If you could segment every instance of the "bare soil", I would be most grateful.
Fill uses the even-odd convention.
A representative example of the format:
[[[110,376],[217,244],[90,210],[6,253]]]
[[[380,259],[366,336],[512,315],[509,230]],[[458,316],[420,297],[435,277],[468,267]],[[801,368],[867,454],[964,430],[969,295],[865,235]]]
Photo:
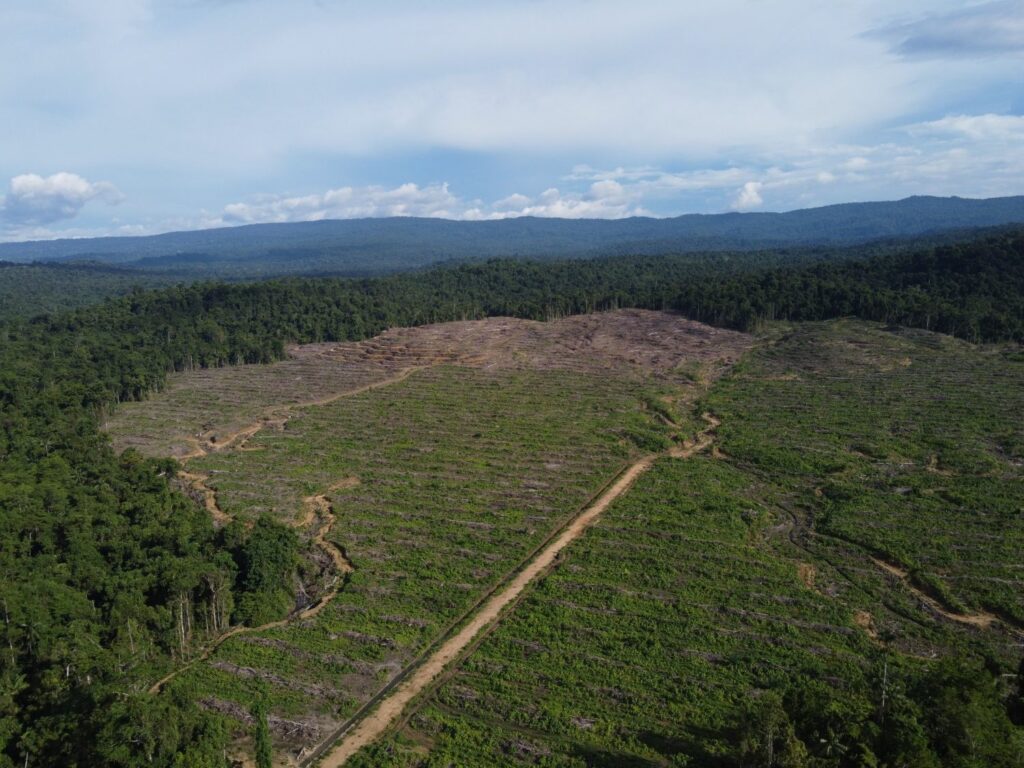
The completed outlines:
[[[118,450],[132,447],[147,455],[173,455],[184,461],[210,451],[239,447],[247,451],[246,441],[262,428],[281,428],[291,408],[324,404],[403,379],[418,369],[443,364],[483,368],[608,372],[621,376],[652,376],[674,380],[687,379],[687,370],[700,370],[702,377],[713,378],[733,364],[754,342],[749,335],[704,325],[671,313],[631,309],[568,317],[543,323],[503,317],[393,329],[367,341],[290,346],[287,360],[267,365],[233,366],[171,374],[166,391],[144,402],[123,404],[104,425]]]

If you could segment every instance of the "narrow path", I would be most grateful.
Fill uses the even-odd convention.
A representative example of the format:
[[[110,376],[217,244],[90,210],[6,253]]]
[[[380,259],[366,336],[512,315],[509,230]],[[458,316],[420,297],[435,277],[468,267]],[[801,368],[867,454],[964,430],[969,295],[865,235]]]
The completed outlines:
[[[264,410],[257,420],[215,441],[213,434],[206,439],[190,437],[186,439],[196,447],[178,460],[183,462],[212,453],[234,448],[246,451],[245,443],[261,430],[268,426],[282,427],[291,416],[291,412],[297,409],[324,406],[339,400],[402,382],[415,372],[422,370],[430,366],[411,366],[400,371],[396,375],[317,399],[294,403],[270,406]]]
[[[582,534],[612,503],[632,486],[640,475],[666,454],[656,454],[643,457],[626,469],[598,498],[567,525],[562,532],[517,574],[505,588],[489,599],[460,631],[445,642],[363,718],[354,722],[353,727],[342,735],[334,748],[327,753],[319,764],[323,768],[338,768],[362,748],[372,743],[398,719],[407,705],[430,685],[450,663],[454,661],[476,636],[498,619],[503,610],[516,600],[530,583],[546,571],[565,548]],[[710,414],[703,414],[707,425],[694,440],[684,442],[668,451],[667,455],[682,459],[688,458],[712,445],[714,431],[721,423]]]
[[[227,439],[217,442],[189,437],[189,441],[195,448],[179,459],[184,466],[189,460],[234,447],[245,451],[244,443],[267,425],[284,425],[293,409],[326,405],[334,401],[400,382],[427,366],[414,366],[402,370],[394,376],[315,400],[271,407],[265,410],[258,420],[229,435]],[[151,694],[158,693],[166,684],[185,671],[206,660],[225,642],[236,635],[262,631],[279,627],[316,616],[334,599],[344,583],[343,579],[335,582],[323,596],[313,604],[281,620],[254,627],[238,626],[230,628],[219,636],[195,658],[164,676],[148,689]],[[312,539],[330,558],[339,574],[346,575],[353,571],[353,567],[343,551],[325,538],[336,520],[329,497],[325,493],[304,498],[305,513],[302,519],[292,524],[297,528],[309,527],[318,516],[325,521]],[[201,494],[206,509],[220,527],[229,524],[233,519],[219,507],[215,490],[207,485],[208,475],[182,470],[178,474],[193,489]],[[347,478],[330,486],[327,493],[355,486],[360,482],[357,478]]]
[[[205,509],[209,512],[216,526],[222,527],[230,523],[232,518],[219,507],[215,490],[206,485],[210,476],[200,473],[195,473],[182,470],[177,473],[181,479],[185,480],[190,488],[200,494],[203,500]]]
[[[980,610],[970,613],[962,613],[951,610],[939,601],[913,584],[908,571],[900,566],[871,554],[859,542],[808,528],[798,514],[782,503],[778,506],[789,518],[769,531],[772,536],[786,534],[791,545],[812,558],[825,562],[852,587],[901,619],[914,623],[923,628],[928,628],[924,617],[912,614],[882,600],[870,592],[857,580],[848,574],[844,568],[820,552],[815,551],[800,541],[800,534],[805,533],[818,540],[832,540],[858,549],[877,567],[899,580],[911,594],[935,614],[953,622],[986,630],[1001,628],[1013,636],[1024,639],[1024,631],[1009,618]],[[878,639],[870,621],[871,615],[862,609],[853,612],[854,623],[866,632],[873,641]],[[805,579],[806,586],[822,594],[813,583],[807,584]],[[814,568],[806,563],[799,563],[798,567]]]

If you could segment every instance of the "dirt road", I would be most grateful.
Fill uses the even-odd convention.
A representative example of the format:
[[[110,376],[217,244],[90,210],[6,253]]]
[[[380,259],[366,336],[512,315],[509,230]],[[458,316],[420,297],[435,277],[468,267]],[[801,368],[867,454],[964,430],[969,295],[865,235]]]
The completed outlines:
[[[528,585],[546,571],[565,548],[582,534],[613,502],[630,488],[641,474],[651,467],[655,461],[666,454],[645,456],[629,467],[589,506],[582,511],[560,534],[517,574],[507,586],[488,600],[461,630],[447,641],[389,694],[364,718],[356,723],[324,757],[319,764],[324,768],[338,768],[363,747],[373,742],[399,718],[406,706],[432,682],[470,643],[478,634],[498,619],[502,611],[517,599]],[[704,418],[708,425],[694,441],[687,441],[668,452],[669,456],[685,459],[707,448],[713,440],[712,432],[720,424],[713,416],[705,413]]]

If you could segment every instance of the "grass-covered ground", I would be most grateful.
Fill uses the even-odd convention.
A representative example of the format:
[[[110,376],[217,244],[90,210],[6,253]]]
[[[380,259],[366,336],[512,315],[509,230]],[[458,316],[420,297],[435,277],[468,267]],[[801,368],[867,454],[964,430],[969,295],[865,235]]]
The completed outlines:
[[[660,461],[576,543],[562,562],[407,719],[395,736],[360,754],[357,765],[539,765],[551,766],[770,765],[1020,765],[1024,736],[1009,724],[1021,646],[1021,585],[1024,578],[1024,487],[1021,464],[1024,363],[1018,348],[980,348],[937,335],[843,321],[779,329],[710,390],[701,405],[721,419],[715,456]]]
[[[227,516],[249,521],[265,513],[291,523],[302,519],[309,496],[327,494],[337,519],[329,535],[356,568],[342,591],[316,618],[234,637],[171,683],[242,724],[256,701],[267,700],[280,759],[320,741],[444,633],[633,458],[665,449],[673,432],[695,428],[704,410],[720,419],[713,451],[687,460],[662,459],[571,548],[556,567],[408,714],[398,731],[355,759],[360,765],[909,765],[1018,765],[1023,746],[1007,720],[1024,634],[1024,479],[1024,360],[1018,347],[979,347],[934,334],[851,321],[773,327],[729,373],[705,390],[716,343],[693,327],[669,326],[650,314],[568,322],[551,338],[546,325],[441,326],[387,335],[358,352],[234,370],[187,378],[144,408],[126,408],[111,421],[117,441],[157,451],[203,425],[208,454],[190,460]],[[276,406],[289,406],[250,437],[218,451],[215,439]],[[400,373],[412,366],[407,379],[313,406],[294,406]],[[298,592],[316,589],[315,562]],[[732,361],[747,342],[725,338]]]
[[[484,642],[414,718],[406,735],[368,755],[361,765],[416,765],[428,751],[431,765],[543,764],[548,765],[658,765],[685,753],[699,765],[724,752],[737,727],[734,713],[755,686],[797,675],[826,681],[837,676],[862,677],[871,641],[857,629],[842,606],[804,586],[794,563],[777,558],[760,541],[770,511],[756,500],[750,479],[723,462],[702,456],[686,461],[663,459],[573,547],[569,556]]]
[[[912,583],[955,613],[987,611],[1018,627],[1024,623],[1024,356],[1019,347],[979,347],[939,335],[846,321],[796,327],[750,357],[714,388],[706,403],[722,419],[721,446],[734,463],[775,486],[780,504],[797,517],[813,545],[843,548],[843,544],[907,571]]]
[[[355,570],[342,592],[316,619],[230,639],[207,662],[188,671],[176,682],[222,711],[246,711],[257,697],[267,697],[272,715],[302,723],[293,734],[279,733],[281,748],[312,744],[385,684],[510,571],[606,483],[632,455],[666,446],[669,429],[644,407],[661,391],[633,382],[562,372],[490,371],[444,366],[416,372],[404,381],[327,404],[294,411],[283,429],[259,431],[241,450],[217,452],[190,462],[190,469],[206,474],[222,509],[233,518],[250,519],[265,512],[289,521],[301,516],[305,496],[327,492],[337,518],[329,538],[345,551]],[[359,484],[331,492],[332,485],[354,477]]]

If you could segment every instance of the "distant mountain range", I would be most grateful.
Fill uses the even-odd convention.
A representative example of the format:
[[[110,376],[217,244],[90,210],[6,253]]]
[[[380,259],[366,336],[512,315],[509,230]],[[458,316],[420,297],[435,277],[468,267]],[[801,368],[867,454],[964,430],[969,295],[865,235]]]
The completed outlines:
[[[667,219],[635,218],[616,220],[522,218],[477,222],[414,218],[385,218],[254,225],[172,233],[143,237],[115,237],[0,244],[0,262],[88,261],[117,264],[134,270],[241,278],[283,274],[315,274],[368,275],[419,267],[442,261],[514,256],[540,258],[588,257],[601,255],[759,249],[812,246],[839,247],[880,240],[1024,222],[1024,196],[983,199],[945,198],[918,196],[890,202],[848,203],[781,213],[690,214]]]

